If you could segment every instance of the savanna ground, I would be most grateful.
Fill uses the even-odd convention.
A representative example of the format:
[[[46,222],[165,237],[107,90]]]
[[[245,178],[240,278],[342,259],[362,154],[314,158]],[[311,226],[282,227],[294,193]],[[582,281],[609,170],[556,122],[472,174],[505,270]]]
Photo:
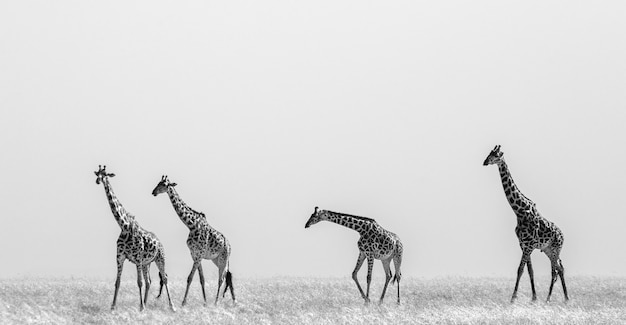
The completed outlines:
[[[169,310],[166,298],[155,299],[158,283],[154,277],[146,310],[139,312],[137,285],[133,280],[122,281],[116,311],[110,311],[114,279],[103,280],[83,279],[0,279],[0,324],[40,323],[45,324],[193,324],[200,323],[223,324],[537,324],[626,324],[626,278],[570,277],[567,282],[571,300],[564,304],[561,288],[556,283],[552,303],[545,302],[549,279],[539,278],[537,284],[540,302],[530,303],[528,277],[522,278],[519,300],[512,305],[509,301],[514,278],[448,278],[432,279],[404,278],[401,285],[402,304],[398,306],[395,301],[396,286],[390,286],[384,303],[379,306],[378,301],[384,279],[373,278],[371,296],[375,298],[370,305],[364,305],[351,278],[321,279],[294,278],[248,279],[235,278],[237,302],[233,303],[228,295],[215,306],[210,298],[207,306],[203,305],[197,277],[192,284],[188,305],[180,307],[186,279],[171,279],[170,287],[177,310],[174,314]],[[208,296],[213,297],[216,284],[209,280],[206,286]]]

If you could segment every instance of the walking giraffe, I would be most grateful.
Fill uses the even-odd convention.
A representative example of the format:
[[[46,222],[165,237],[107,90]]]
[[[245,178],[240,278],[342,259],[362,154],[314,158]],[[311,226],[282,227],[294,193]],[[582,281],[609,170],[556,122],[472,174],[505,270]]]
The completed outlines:
[[[569,300],[564,277],[564,269],[560,257],[560,253],[564,241],[564,237],[560,229],[552,222],[542,217],[536,208],[536,204],[524,195],[520,191],[513,181],[512,177],[504,158],[504,154],[498,144],[489,154],[482,165],[486,166],[493,164],[498,165],[504,191],[507,199],[517,218],[517,225],[515,230],[522,251],[522,255],[517,274],[517,278],[511,302],[515,301],[520,280],[526,264],[529,274],[533,301],[537,300],[534,281],[534,274],[531,262],[531,254],[535,249],[539,249],[547,255],[551,262],[552,276],[547,301],[550,301],[551,294],[558,275],[562,285],[565,301]]]
[[[403,247],[399,237],[395,234],[383,228],[373,219],[324,210],[319,210],[316,206],[314,212],[306,223],[305,228],[324,220],[329,221],[347,227],[356,231],[360,234],[360,238],[357,244],[360,252],[352,277],[355,282],[360,293],[366,304],[370,302],[369,295],[373,264],[375,258],[381,260],[386,276],[385,283],[380,299],[380,303],[382,304],[388,284],[392,276],[390,264],[393,259],[396,274],[393,278],[392,284],[397,281],[397,303],[400,304],[400,291],[401,267]],[[366,294],[362,289],[358,280],[357,274],[366,258],[368,263],[367,288]]]
[[[225,280],[225,286],[223,296],[229,288],[233,301],[235,301],[235,296],[232,281],[232,275],[228,267],[231,248],[229,243],[224,235],[209,225],[204,213],[198,212],[189,207],[180,197],[174,187],[178,184],[170,182],[166,176],[161,176],[163,177],[151,193],[155,196],[166,191],[176,212],[181,220],[190,230],[187,241],[187,245],[190,251],[193,261],[193,265],[190,273],[187,279],[187,285],[182,305],[186,304],[188,292],[196,269],[198,269],[199,277],[204,301],[206,305],[205,281],[201,263],[203,259],[211,260],[218,268],[218,284],[215,304],[217,304],[222,284]]]
[[[94,172],[97,177],[96,182],[98,184],[102,183],[112,212],[114,217],[121,229],[117,242],[117,276],[115,284],[115,290],[111,310],[115,309],[117,296],[124,262],[127,259],[136,264],[137,270],[137,283],[139,288],[140,306],[140,310],[143,310],[146,303],[151,282],[149,268],[151,263],[155,262],[159,270],[160,280],[160,288],[157,298],[159,298],[162,292],[163,286],[165,286],[166,292],[171,310],[176,311],[171,301],[167,280],[168,280],[165,270],[165,259],[164,248],[154,233],[148,231],[139,226],[134,216],[125,209],[114,194],[109,178],[115,176],[115,174],[106,172],[106,166],[99,166],[99,170]],[[142,273],[145,280],[145,296],[142,297]]]

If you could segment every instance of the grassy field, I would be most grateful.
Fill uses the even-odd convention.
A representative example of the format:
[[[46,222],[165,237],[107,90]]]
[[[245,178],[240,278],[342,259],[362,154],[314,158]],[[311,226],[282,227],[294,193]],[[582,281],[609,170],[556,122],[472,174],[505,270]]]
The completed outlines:
[[[216,324],[536,324],[626,324],[626,278],[612,278],[572,277],[568,279],[571,301],[563,303],[560,287],[556,290],[551,303],[544,303],[548,279],[538,278],[538,292],[541,302],[530,303],[528,279],[523,278],[519,300],[512,305],[509,301],[514,279],[485,278],[402,279],[402,304],[398,306],[394,298],[396,287],[391,287],[383,306],[377,303],[383,279],[374,277],[372,295],[377,301],[365,307],[352,280],[348,277],[339,279],[274,278],[270,279],[234,279],[238,301],[234,304],[228,297],[217,305],[203,306],[197,278],[192,285],[188,306],[180,307],[185,283],[184,279],[172,279],[171,289],[177,310],[174,314],[169,310],[166,299],[154,299],[156,293],[154,281],[146,310],[139,313],[136,282],[127,280],[122,283],[117,309],[110,312],[114,280],[64,279],[20,279],[0,280],[0,324],[40,323],[45,324],[132,324],[136,323],[155,324],[211,323]],[[206,289],[213,296],[215,284],[209,281]]]

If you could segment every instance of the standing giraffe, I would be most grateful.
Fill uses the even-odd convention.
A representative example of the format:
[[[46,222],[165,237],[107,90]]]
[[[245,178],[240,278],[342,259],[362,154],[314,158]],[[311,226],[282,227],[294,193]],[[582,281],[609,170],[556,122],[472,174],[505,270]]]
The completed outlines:
[[[96,182],[98,184],[102,183],[112,212],[114,217],[121,229],[117,242],[117,276],[115,284],[115,290],[111,310],[115,309],[116,301],[124,262],[127,259],[136,264],[137,270],[137,283],[139,288],[140,306],[140,311],[144,310],[144,304],[147,303],[148,294],[151,282],[149,268],[151,263],[155,262],[159,270],[160,280],[161,278],[158,299],[161,294],[163,286],[165,286],[170,308],[173,312],[175,309],[171,301],[167,281],[167,275],[165,271],[165,256],[163,247],[155,234],[144,229],[140,226],[133,215],[126,211],[115,195],[109,180],[110,176],[114,178],[115,174],[106,172],[106,166],[99,166],[99,170],[94,172],[97,177]],[[142,297],[142,272],[145,279],[145,296]]]
[[[329,221],[347,227],[356,231],[360,234],[360,238],[357,244],[360,252],[352,277],[355,282],[360,293],[366,304],[370,302],[369,295],[373,264],[375,258],[381,260],[386,276],[385,283],[380,299],[380,303],[382,304],[388,284],[392,276],[390,265],[391,261],[393,260],[396,273],[393,279],[392,283],[397,281],[398,285],[397,290],[397,303],[400,304],[400,285],[401,273],[400,268],[402,260],[403,246],[399,237],[395,234],[383,228],[373,219],[324,210],[319,210],[316,206],[314,212],[306,223],[305,228],[324,220]],[[366,294],[362,289],[357,278],[357,274],[363,263],[366,258],[368,263],[367,288]]]
[[[182,305],[186,304],[187,297],[194,274],[197,268],[199,276],[204,301],[206,305],[205,281],[201,263],[202,259],[207,259],[212,261],[218,268],[218,284],[215,304],[217,304],[222,284],[225,280],[224,296],[229,287],[233,301],[235,301],[235,296],[232,281],[232,275],[228,267],[231,248],[229,243],[224,235],[209,225],[204,213],[196,211],[189,207],[180,197],[174,187],[178,184],[170,182],[166,176],[161,176],[163,177],[151,193],[155,196],[166,191],[176,212],[181,220],[190,230],[187,241],[187,245],[190,251],[193,261],[193,265],[187,280],[187,285]]]
[[[560,257],[560,253],[564,241],[564,237],[560,229],[552,222],[542,217],[536,208],[536,204],[524,195],[520,191],[513,181],[512,177],[504,158],[504,154],[500,149],[500,145],[496,145],[484,161],[483,166],[494,164],[498,165],[501,180],[506,197],[517,218],[517,225],[515,230],[522,252],[521,261],[518,268],[515,288],[511,299],[512,303],[517,297],[519,282],[524,270],[524,266],[527,265],[531,286],[533,302],[537,299],[535,289],[533,268],[531,262],[531,254],[535,249],[539,249],[547,255],[551,262],[552,276],[547,301],[550,301],[551,294],[558,275],[560,278],[566,302],[569,299],[564,278],[564,269]]]

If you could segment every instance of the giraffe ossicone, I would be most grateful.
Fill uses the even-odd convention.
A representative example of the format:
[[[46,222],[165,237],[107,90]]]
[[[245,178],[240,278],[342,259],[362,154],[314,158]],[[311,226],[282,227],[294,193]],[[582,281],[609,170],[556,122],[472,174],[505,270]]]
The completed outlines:
[[[321,221],[329,221],[347,227],[356,231],[360,234],[360,238],[357,243],[360,253],[354,270],[352,276],[360,293],[366,304],[370,302],[369,295],[373,264],[375,259],[381,260],[385,273],[385,284],[379,302],[382,304],[388,284],[392,280],[392,284],[397,282],[397,303],[400,304],[400,294],[401,266],[403,250],[403,246],[399,237],[395,234],[381,227],[374,219],[319,209],[315,207],[314,212],[305,224],[305,229]],[[357,274],[366,258],[368,263],[367,286],[366,291],[364,292],[357,278]],[[394,261],[395,274],[392,279],[392,274],[390,266],[391,261]]]
[[[112,311],[116,306],[116,302],[119,289],[123,265],[126,259],[127,259],[137,266],[137,282],[139,289],[140,306],[139,309],[142,310],[147,302],[149,290],[151,282],[149,270],[150,265],[153,261],[159,269],[160,283],[158,299],[161,295],[163,287],[165,287],[169,305],[172,311],[175,311],[170,296],[168,284],[168,279],[165,269],[165,255],[163,246],[155,234],[144,229],[137,223],[134,216],[127,211],[119,201],[113,191],[109,178],[115,176],[115,174],[106,172],[106,166],[99,166],[99,170],[94,172],[97,177],[96,182],[98,184],[102,183],[104,187],[108,202],[114,217],[120,227],[121,231],[117,241],[117,275],[113,300],[111,307]],[[145,280],[145,294],[142,294],[142,288]]]
[[[560,258],[560,254],[564,240],[563,232],[552,222],[543,217],[536,208],[536,204],[522,193],[514,182],[506,162],[500,145],[496,145],[482,164],[486,166],[494,164],[498,166],[504,193],[517,218],[517,225],[515,230],[522,253],[521,261],[518,267],[516,282],[511,302],[515,301],[517,294],[520,279],[526,266],[529,274],[533,301],[537,299],[534,281],[534,272],[532,267],[530,255],[536,248],[547,255],[551,262],[552,276],[547,301],[549,301],[558,275],[561,281],[565,301],[569,300],[564,277],[564,268]]]

